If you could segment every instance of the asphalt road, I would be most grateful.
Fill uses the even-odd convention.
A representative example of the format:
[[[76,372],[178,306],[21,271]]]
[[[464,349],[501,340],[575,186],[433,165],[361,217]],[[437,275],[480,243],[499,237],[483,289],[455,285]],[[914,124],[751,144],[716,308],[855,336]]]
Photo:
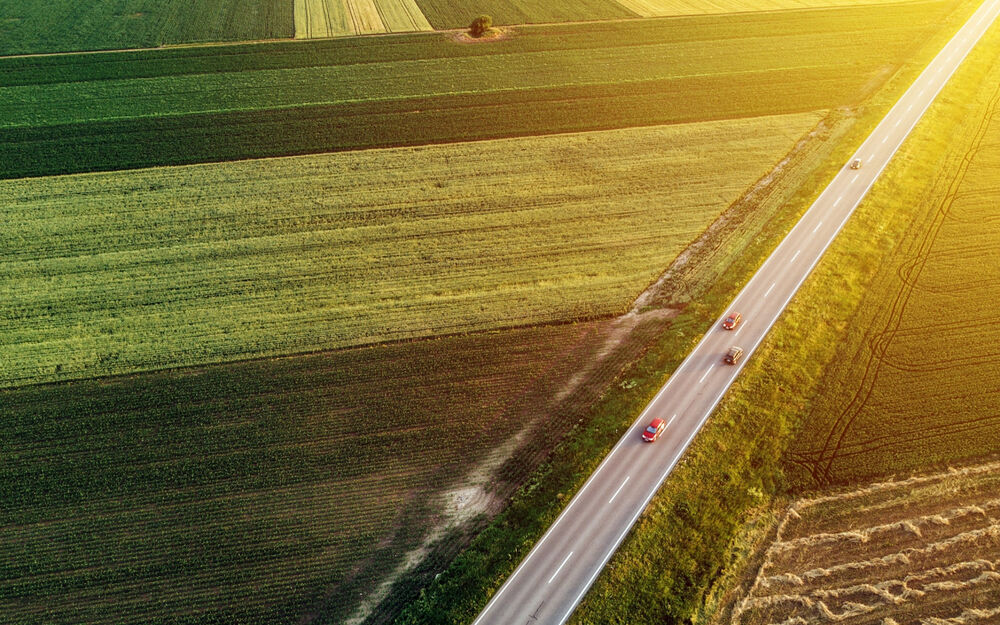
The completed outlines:
[[[915,81],[728,307],[742,313],[745,321],[734,331],[723,330],[719,319],[680,366],[524,560],[474,621],[474,625],[559,625],[565,622],[638,518],[778,317],[944,84],[1000,12],[1000,0],[990,0],[984,3]],[[658,442],[650,444],[641,441],[641,431],[656,416],[670,423]],[[723,364],[722,356],[732,344],[744,348],[744,358],[735,366]],[[849,168],[854,157],[863,160],[860,169]]]

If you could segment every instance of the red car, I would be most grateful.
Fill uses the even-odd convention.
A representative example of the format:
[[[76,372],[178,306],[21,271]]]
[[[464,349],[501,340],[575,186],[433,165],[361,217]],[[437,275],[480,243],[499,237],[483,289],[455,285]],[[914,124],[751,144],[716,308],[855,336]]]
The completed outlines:
[[[731,330],[735,329],[742,321],[742,315],[738,312],[733,312],[728,315],[723,322],[722,326],[724,329]]]
[[[642,437],[645,442],[655,442],[665,429],[666,423],[663,419],[657,418],[652,421],[643,432]]]

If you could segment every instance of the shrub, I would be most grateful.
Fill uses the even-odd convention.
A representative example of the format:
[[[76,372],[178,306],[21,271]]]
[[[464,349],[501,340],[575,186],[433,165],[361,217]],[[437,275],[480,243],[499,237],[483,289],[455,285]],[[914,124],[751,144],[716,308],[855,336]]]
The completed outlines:
[[[469,29],[469,34],[473,37],[481,37],[490,32],[492,25],[492,18],[488,15],[480,15],[471,22]]]

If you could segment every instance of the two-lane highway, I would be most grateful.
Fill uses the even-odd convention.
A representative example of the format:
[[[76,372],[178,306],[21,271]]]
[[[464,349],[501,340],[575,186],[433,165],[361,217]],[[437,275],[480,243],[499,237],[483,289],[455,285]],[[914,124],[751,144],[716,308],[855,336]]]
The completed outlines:
[[[723,330],[719,319],[680,366],[524,560],[474,621],[474,625],[560,625],[565,622],[689,445],[742,368],[921,116],[1000,11],[1000,0],[990,0],[982,5],[929,65],[854,154],[863,164],[856,170],[846,164],[726,310],[742,312],[745,321],[734,331]],[[642,443],[641,431],[656,416],[670,423],[658,443]],[[724,364],[722,358],[732,344],[744,348],[744,358],[734,366]]]

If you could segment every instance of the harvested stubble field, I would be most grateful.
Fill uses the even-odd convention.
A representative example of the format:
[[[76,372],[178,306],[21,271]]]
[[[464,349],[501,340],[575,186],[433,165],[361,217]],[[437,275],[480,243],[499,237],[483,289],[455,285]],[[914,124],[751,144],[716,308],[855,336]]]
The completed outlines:
[[[607,342],[614,324],[600,322],[535,328],[296,357],[0,391],[2,453],[0,469],[0,622],[14,624],[247,624],[340,623],[436,524],[463,520],[491,510],[522,481],[555,441],[574,426],[582,411],[616,374],[626,356],[611,355],[581,378],[578,363]],[[505,464],[504,443],[542,416],[545,426],[522,437],[527,447]],[[490,470],[470,477],[468,472],[484,461]]]
[[[811,9],[838,6],[852,6],[906,2],[911,0],[707,0],[616,0],[623,6],[643,17],[687,15],[757,11],[776,11],[794,9]]]
[[[485,45],[458,44],[438,33],[398,35],[370,39],[268,44],[0,60],[0,177],[8,178],[376,147],[490,138],[800,112],[859,104],[960,6],[955,0],[887,7],[877,6],[787,14],[773,13],[523,27],[513,37]]]
[[[622,312],[718,214],[775,164],[822,116],[807,114],[520,139],[25,180],[0,182],[0,204],[5,225],[0,235],[0,337],[0,387],[488,329],[606,316]]]
[[[992,464],[874,485],[854,491],[795,502],[786,511],[749,594],[738,603],[731,620],[733,625],[753,625],[849,623],[853,625],[913,625],[935,623],[939,625],[988,625],[1000,622],[1000,465]]]
[[[332,37],[359,34],[394,32],[408,32],[432,30],[431,26],[421,12],[414,0],[295,0],[294,10],[295,18],[295,38],[300,39]]]
[[[127,2],[115,0],[0,0],[0,55],[137,48],[183,43],[291,38],[294,33],[291,0],[131,0]]]
[[[1000,342],[1000,327],[996,323],[996,303],[1000,298],[1000,201],[1000,63],[994,52],[1000,44],[1000,34],[994,29],[971,69],[979,73],[947,91],[905,148],[900,162],[889,168],[887,179],[876,187],[869,201],[892,219],[881,231],[902,230],[871,270],[875,272],[860,307],[842,332],[835,359],[817,384],[816,395],[808,405],[806,424],[793,446],[791,457],[798,481],[809,484],[849,483],[872,476],[1000,453],[1000,367],[996,366]]]

